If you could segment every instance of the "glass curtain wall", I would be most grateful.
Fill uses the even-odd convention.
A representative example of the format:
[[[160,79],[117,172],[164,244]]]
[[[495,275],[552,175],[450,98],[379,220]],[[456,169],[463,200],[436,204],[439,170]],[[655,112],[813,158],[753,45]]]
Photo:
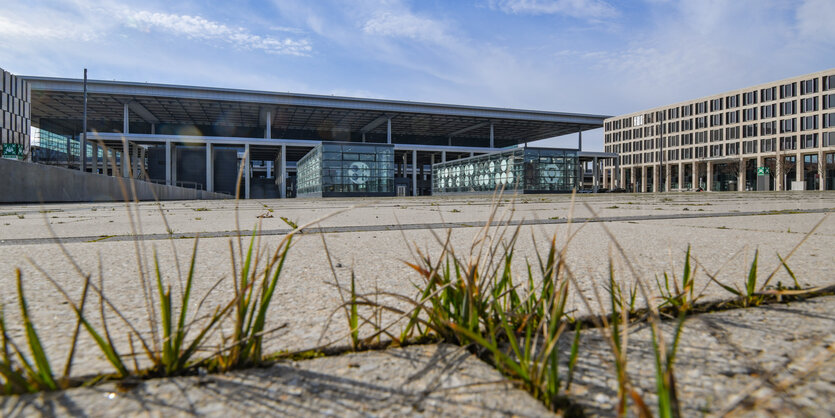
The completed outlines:
[[[519,148],[437,164],[432,166],[432,194],[492,192],[503,186],[506,190],[518,190],[524,193],[544,193],[569,192],[577,185],[578,158],[576,150],[534,148]]]
[[[394,145],[382,144],[324,143],[317,146],[302,158],[297,164],[297,196],[302,197],[373,196],[394,196]]]

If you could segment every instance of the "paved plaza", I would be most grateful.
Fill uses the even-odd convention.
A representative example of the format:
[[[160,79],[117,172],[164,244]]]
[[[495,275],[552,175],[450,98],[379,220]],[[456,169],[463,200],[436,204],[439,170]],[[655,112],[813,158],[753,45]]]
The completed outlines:
[[[82,279],[54,240],[59,238],[77,265],[96,280],[102,275],[106,295],[140,330],[147,323],[136,259],[138,251],[147,270],[156,250],[165,279],[176,284],[178,272],[186,272],[195,236],[199,236],[194,295],[204,296],[218,280],[225,280],[204,300],[204,311],[232,298],[230,242],[237,247],[239,230],[245,247],[251,230],[259,227],[262,247],[274,248],[291,228],[281,217],[299,225],[333,215],[305,229],[295,240],[270,309],[267,329],[287,325],[268,340],[266,351],[299,350],[347,344],[347,325],[339,310],[341,298],[323,246],[327,245],[339,284],[346,285],[354,273],[360,293],[385,292],[415,296],[414,284],[422,280],[404,263],[413,259],[415,247],[437,258],[441,248],[436,238],[451,234],[451,246],[465,259],[477,234],[490,219],[492,199],[490,195],[368,199],[309,199],[143,203],[131,207],[133,217],[119,203],[27,205],[0,206],[0,287],[12,338],[22,338],[14,289],[14,268],[21,268],[33,318],[52,359],[64,357],[76,320],[61,296],[32,264],[52,276],[76,301],[80,296]],[[835,210],[835,194],[828,192],[777,193],[691,193],[640,195],[629,194],[569,195],[537,195],[503,196],[496,218],[522,224],[512,267],[519,280],[526,277],[525,259],[535,265],[537,251],[546,251],[552,235],[562,247],[570,235],[565,258],[583,295],[590,298],[595,288],[606,282],[610,260],[618,279],[628,286],[638,277],[655,290],[655,277],[666,272],[680,275],[688,246],[698,267],[695,285],[705,301],[728,299],[729,293],[709,280],[707,272],[726,285],[742,288],[754,255],[758,254],[758,276],[763,280],[777,269],[771,284],[792,285],[791,279],[779,265],[778,254],[784,258],[805,239],[787,261],[803,287],[833,286],[835,219],[826,215]],[[82,339],[73,374],[110,372],[109,366],[90,340]],[[591,313],[576,293],[568,303],[574,315],[604,312],[593,303]],[[109,323],[117,344],[128,345],[122,324],[111,319]],[[586,403],[591,410],[605,411],[610,394]],[[607,386],[610,382],[591,379],[579,386],[595,397],[595,385]],[[509,236],[509,228],[491,227],[490,237]],[[533,405],[518,414],[539,415]],[[503,409],[472,401],[499,414]],[[412,395],[403,392],[398,399],[408,403]],[[831,309],[818,313],[831,319]],[[177,383],[151,383],[154,388]],[[253,379],[271,379],[254,372]],[[18,408],[8,402],[2,408]],[[395,416],[407,410],[391,410]]]

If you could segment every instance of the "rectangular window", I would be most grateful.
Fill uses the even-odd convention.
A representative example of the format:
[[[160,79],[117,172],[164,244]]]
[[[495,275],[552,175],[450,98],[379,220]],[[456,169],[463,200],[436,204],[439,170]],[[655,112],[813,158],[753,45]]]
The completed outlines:
[[[710,125],[711,127],[716,126],[722,126],[722,116],[724,116],[720,113],[721,114],[715,114],[710,116]]]
[[[777,133],[776,130],[776,121],[772,121],[768,122],[765,122],[761,123],[760,128],[761,126],[761,135],[772,135]]]
[[[722,104],[722,99],[714,99],[710,101],[710,109],[712,112],[715,111],[720,111],[723,109]]]
[[[722,129],[716,129],[710,131],[710,142],[722,141],[723,139],[723,133]]]
[[[693,124],[693,120],[691,119],[684,119],[682,120],[681,121],[681,130],[683,131],[687,131],[692,129]]]
[[[688,133],[686,134],[682,134],[681,139],[681,144],[684,145],[692,145],[693,143],[693,135],[692,133]]]
[[[800,143],[802,149],[808,149],[817,148],[818,136],[817,134],[809,134],[805,135],[801,135],[800,137],[801,145]]]
[[[792,118],[790,119],[784,119],[780,121],[780,133],[793,132],[797,131],[796,119]]]
[[[702,114],[707,112],[707,101],[703,101],[696,104],[696,108],[695,113],[697,115]]]
[[[818,129],[818,115],[812,116],[805,116],[800,119],[800,131],[810,131],[813,129]]]
[[[826,91],[835,89],[835,75],[831,75],[829,76],[824,76],[823,79],[823,91]]]
[[[790,136],[786,137],[781,137],[780,140],[780,150],[795,150],[797,147],[797,140],[796,136]]]
[[[813,130],[818,128],[818,119],[817,115],[801,117],[801,131]]]
[[[734,95],[726,97],[726,102],[727,106],[726,106],[728,109],[738,107],[739,105],[739,95]],[[716,110],[722,110],[720,109],[722,108],[718,109]]]
[[[797,94],[797,83],[791,83],[780,86],[780,99],[791,97],[795,97]]]
[[[825,109],[835,108],[835,94],[828,94],[830,95],[826,95],[822,96],[822,100],[823,104],[822,108]]]
[[[708,125],[707,116],[701,116],[703,117],[699,117],[695,118],[695,121],[696,129],[706,128]]]
[[[693,112],[693,105],[691,104],[689,105],[685,105],[681,106],[681,116],[683,117],[692,116]]]
[[[816,93],[818,90],[818,81],[816,77],[812,79],[803,81],[800,83],[801,91],[801,95]]]
[[[801,113],[809,112],[818,110],[818,106],[817,97],[811,97],[805,98],[800,100]]]
[[[722,156],[723,154],[723,146],[720,144],[716,145],[711,145],[710,148],[710,155],[711,157],[715,157]]]
[[[771,87],[769,88],[761,89],[760,92],[760,98],[762,102],[764,102],[771,101],[776,99],[776,87]]]
[[[748,108],[743,110],[743,121],[752,121],[757,120],[757,111],[756,113],[757,107],[752,107],[754,108]]]
[[[758,103],[757,102],[757,93],[756,91],[752,91],[743,94],[743,106],[749,105]]]
[[[822,134],[822,146],[825,147],[831,147],[835,146],[835,132],[827,132]]]
[[[796,114],[797,112],[797,106],[796,101],[789,101],[787,102],[782,102],[780,105],[780,116],[791,115]]]
[[[747,141],[743,142],[743,153],[746,154],[752,154],[757,153],[757,143],[756,139],[751,141]]]
[[[738,127],[734,127],[726,128],[726,139],[728,140],[739,139],[740,132],[740,128],[737,126]]]
[[[766,138],[768,139],[763,139],[760,141],[761,151],[764,152],[771,152],[775,151],[776,139],[774,138]]]
[[[760,114],[762,119],[771,118],[776,116],[776,106],[775,104],[771,104],[769,105],[764,105],[760,107]]]
[[[835,127],[835,113],[828,113],[830,114],[826,114],[822,115],[823,123],[823,128],[828,128]]]
[[[726,155],[738,155],[739,153],[739,144],[738,142],[736,143],[730,143],[726,144]]]
[[[757,124],[751,124],[749,125],[744,125],[743,128],[743,138],[748,138],[757,136]]]
[[[707,132],[705,131],[700,131],[702,132],[697,132],[696,131],[694,140],[696,144],[706,143],[707,141]]]
[[[692,157],[692,148],[688,148],[690,147],[686,148],[681,149],[681,153],[682,159],[691,159]]]

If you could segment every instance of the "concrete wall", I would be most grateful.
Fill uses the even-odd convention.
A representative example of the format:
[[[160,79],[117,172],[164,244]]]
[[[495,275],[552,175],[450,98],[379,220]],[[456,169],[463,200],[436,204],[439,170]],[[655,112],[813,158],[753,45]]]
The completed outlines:
[[[56,167],[18,161],[0,159],[0,203],[81,202],[124,201],[124,196],[119,178]],[[143,181],[134,180],[138,200],[170,200],[215,199],[232,198],[230,195],[179,187],[162,185]],[[122,178],[122,182],[131,194],[130,179]]]

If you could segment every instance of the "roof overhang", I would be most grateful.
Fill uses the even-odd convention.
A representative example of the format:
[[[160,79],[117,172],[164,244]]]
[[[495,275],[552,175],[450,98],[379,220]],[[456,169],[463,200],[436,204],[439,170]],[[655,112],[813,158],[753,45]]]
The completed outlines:
[[[469,145],[488,137],[491,123],[494,128],[495,145],[499,147],[545,139],[602,127],[605,115],[597,115],[375,99],[174,85],[96,80],[88,80],[88,125],[100,126],[99,130],[113,132],[121,129],[124,116],[124,103],[128,104],[132,132],[136,123],[163,125],[191,125],[199,127],[217,127],[222,134],[224,128],[250,130],[241,135],[252,137],[255,130],[265,129],[265,120],[270,120],[272,138],[300,138],[318,140],[351,140],[363,134],[386,135],[387,124],[382,121],[392,118],[392,132],[393,136],[423,138],[447,138],[454,132],[456,139]],[[30,84],[32,92],[32,119],[36,125],[43,120],[70,130],[80,129],[83,83],[80,79],[37,77],[22,77]],[[150,128],[137,127],[145,130],[150,134]],[[270,118],[264,117],[269,110]]]

